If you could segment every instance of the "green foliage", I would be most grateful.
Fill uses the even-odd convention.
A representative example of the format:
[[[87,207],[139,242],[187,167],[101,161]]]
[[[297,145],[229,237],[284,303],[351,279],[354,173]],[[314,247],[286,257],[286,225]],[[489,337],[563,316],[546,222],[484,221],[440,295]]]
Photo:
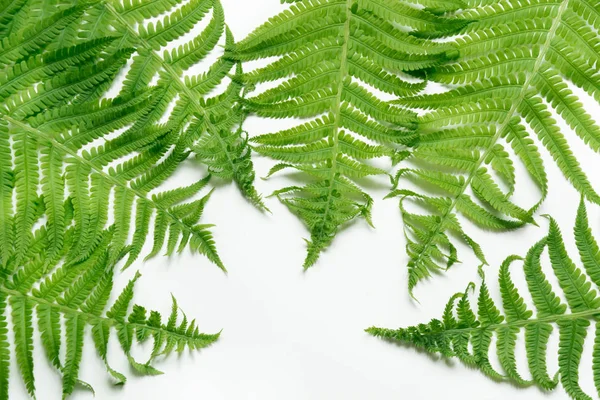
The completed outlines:
[[[226,46],[233,46],[233,37],[225,25],[223,8],[218,0],[192,0],[188,2],[173,0],[145,1],[139,0],[91,2],[80,24],[80,36],[87,40],[120,35],[106,51],[130,47],[135,49],[120,94],[124,96],[145,91],[150,84],[155,88],[152,105],[144,115],[136,121],[134,128],[141,129],[160,122],[165,124],[174,131],[173,151],[178,152],[179,162],[186,158],[191,150],[199,161],[207,165],[210,173],[221,178],[235,181],[245,196],[259,208],[266,209],[253,185],[255,175],[246,138],[240,128],[243,117],[239,102],[242,87],[238,77],[241,71],[230,58],[221,57],[203,73],[197,74],[198,69],[206,58],[217,46],[221,37],[226,36]],[[211,19],[203,30],[184,44],[173,45],[177,40],[187,39],[194,28],[210,13]],[[216,88],[225,82],[233,68],[233,74],[227,87],[222,93],[214,94]],[[169,120],[162,121],[166,112]]]
[[[0,129],[2,156],[2,218],[7,222],[1,232],[0,258],[5,262],[12,256],[19,260],[26,251],[37,211],[48,218],[49,255],[60,252],[66,227],[64,205],[65,200],[73,206],[76,239],[67,258],[68,263],[86,258],[108,224],[109,203],[114,213],[113,259],[123,251],[129,252],[127,267],[141,254],[152,217],[154,217],[154,246],[150,255],[156,255],[167,241],[167,255],[188,247],[205,255],[224,270],[207,224],[198,224],[207,198],[186,202],[206,185],[208,177],[191,186],[161,193],[155,191],[190,154],[190,147],[197,144],[181,131],[184,125],[200,135],[202,128],[199,120],[177,112],[186,105],[178,103],[167,122],[159,121],[166,105],[175,94],[167,87],[169,80],[150,88],[129,88],[116,98],[99,100],[111,86],[115,77],[135,51],[123,38],[91,36],[73,40],[78,44],[56,48],[70,29],[78,29],[82,18],[92,18],[93,10],[77,6],[63,9],[36,24],[8,34],[2,41],[0,62],[4,67],[0,76],[0,100],[5,104]],[[12,29],[22,13],[32,13],[31,9],[20,9],[14,18],[7,17],[3,33]],[[227,175],[226,169],[219,169],[217,159],[213,157],[211,170],[215,175]],[[136,76],[131,71],[138,70],[135,60],[125,82],[126,89]],[[228,147],[244,152],[230,134],[224,134],[229,142]],[[217,29],[222,16],[217,9],[214,13]],[[13,189],[19,202],[12,205]],[[36,191],[39,185],[43,191],[40,197]],[[210,142],[208,134],[200,140]],[[198,83],[206,81],[190,79]]]
[[[600,305],[598,290],[600,283],[600,251],[589,227],[585,205],[582,197],[575,224],[574,233],[583,269],[578,268],[568,255],[557,223],[551,217],[548,236],[533,246],[529,251],[525,259],[515,256],[508,257],[499,269],[499,287],[504,316],[492,299],[484,279],[479,291],[476,314],[471,309],[469,297],[471,286],[463,293],[459,293],[450,299],[441,319],[433,319],[430,323],[397,330],[370,328],[366,331],[376,336],[408,344],[445,357],[456,357],[469,366],[479,369],[488,376],[496,380],[508,380],[520,385],[536,385],[545,390],[551,390],[560,383],[571,398],[580,400],[592,398],[581,389],[578,372],[588,328],[592,322],[596,327],[596,340],[592,354],[595,386],[600,394],[600,348],[597,343],[600,333],[600,325],[597,321]],[[510,266],[517,260],[524,260],[523,270],[529,293],[536,310],[536,315],[531,311],[511,278]],[[547,369],[548,343],[551,334],[557,326],[559,335],[558,358],[559,372],[553,376]],[[523,378],[517,368],[515,349],[523,331],[528,367],[533,379],[527,380]],[[562,293],[560,298],[543,271],[541,264],[541,255],[547,248],[554,277],[550,281],[557,281]],[[489,361],[489,353],[493,335],[496,337],[496,353],[503,371],[496,371]]]
[[[60,253],[49,258],[43,250],[49,246],[48,231],[45,226],[35,231],[31,245],[19,263],[12,261],[2,266],[0,284],[0,374],[0,399],[8,399],[9,337],[9,326],[3,313],[10,309],[12,331],[14,335],[14,357],[28,392],[34,398],[36,390],[33,355],[34,349],[34,323],[37,325],[43,349],[48,360],[63,376],[63,398],[69,396],[78,385],[89,388],[88,384],[79,380],[79,372],[84,343],[85,328],[89,326],[98,355],[104,362],[109,373],[118,385],[126,382],[125,376],[108,366],[107,353],[110,330],[116,332],[122,350],[137,373],[148,375],[161,374],[151,364],[154,358],[176,352],[180,353],[186,349],[194,350],[208,346],[218,339],[219,334],[208,335],[200,333],[194,321],[189,322],[185,316],[178,323],[178,307],[174,298],[172,311],[166,323],[161,321],[161,315],[155,311],[148,313],[143,307],[136,305],[129,311],[133,296],[134,283],[140,277],[139,272],[126,286],[110,308],[105,312],[112,291],[114,265],[111,261],[110,250],[104,245],[109,242],[112,231],[103,232],[101,244],[83,261],[71,264],[61,264],[60,260],[68,251],[66,246]],[[152,354],[147,362],[139,363],[131,357],[130,350],[135,342],[141,343],[149,339],[153,341]],[[65,238],[71,244],[74,239],[74,229],[70,229]],[[61,356],[61,347],[65,347],[63,360]]]
[[[434,37],[453,31],[464,25],[463,21],[454,22],[399,1],[367,0],[307,0],[296,2],[287,10],[272,18],[229,51],[237,59],[244,62],[276,58],[267,65],[244,74],[242,80],[249,88],[283,79],[269,89],[246,97],[245,106],[250,113],[267,118],[302,118],[310,121],[287,130],[261,135],[250,139],[256,144],[254,151],[281,162],[273,167],[269,175],[290,168],[300,172],[305,179],[303,186],[288,186],[273,193],[307,225],[311,235],[304,267],[308,268],[316,262],[321,251],[328,246],[342,225],[362,216],[369,222],[373,199],[359,186],[370,176],[387,174],[385,170],[371,164],[370,160],[387,157],[395,164],[407,156],[403,148],[415,141],[416,114],[402,107],[390,105],[372,93],[371,87],[387,94],[402,96],[416,93],[424,87],[424,82],[410,83],[403,73],[437,65],[454,57],[457,53],[448,45],[415,36]]]
[[[33,355],[34,335],[39,334],[48,360],[62,374],[64,398],[72,393],[76,385],[91,388],[79,379],[84,331],[89,325],[99,355],[105,362],[110,329],[116,332],[123,350],[136,372],[149,375],[161,373],[149,364],[157,356],[205,347],[220,336],[200,334],[194,322],[189,323],[186,317],[179,323],[176,302],[167,323],[162,323],[160,314],[136,306],[129,312],[136,276],[124,290],[109,310],[105,312],[112,290],[115,265],[125,256],[127,268],[141,255],[153,220],[153,248],[146,257],[154,256],[165,247],[167,255],[187,248],[201,253],[224,270],[208,225],[198,223],[210,194],[200,197],[199,192],[209,183],[210,175],[189,186],[161,191],[160,187],[188,156],[195,142],[182,133],[183,120],[159,121],[159,104],[166,99],[164,86],[125,91],[115,98],[105,97],[135,50],[120,37],[90,34],[88,22],[97,3],[74,6],[52,2],[30,1],[0,1],[0,170],[0,399],[7,399],[10,346],[29,395],[35,396],[35,381]],[[154,343],[149,362],[139,363],[130,356],[131,345],[152,338]],[[126,378],[107,365],[108,372],[121,384]],[[213,158],[215,173],[224,175]],[[189,127],[195,122],[186,117]]]
[[[461,57],[425,72],[429,79],[441,83],[447,89],[442,93],[401,99],[395,103],[427,110],[419,121],[420,144],[412,154],[413,168],[403,168],[396,178],[407,178],[421,188],[417,193],[406,186],[392,193],[401,197],[407,240],[411,288],[435,271],[447,269],[457,260],[454,236],[465,242],[485,264],[485,258],[479,246],[463,229],[457,218],[458,213],[476,225],[486,230],[507,231],[535,221],[532,216],[548,192],[548,179],[538,146],[531,137],[532,132],[549,153],[565,176],[580,193],[597,204],[600,200],[570,148],[553,111],[594,151],[600,151],[600,128],[570,88],[575,85],[599,102],[600,98],[600,81],[597,73],[600,45],[597,33],[600,23],[600,9],[597,2],[582,0],[549,1],[545,0],[466,1],[475,8],[461,12],[457,18],[476,21],[463,28],[464,35],[455,40]],[[523,208],[513,202],[515,185],[520,176],[516,176],[515,161],[523,164],[533,182],[541,193],[541,201],[529,208]],[[407,199],[427,209],[427,215],[415,214],[405,205]]]

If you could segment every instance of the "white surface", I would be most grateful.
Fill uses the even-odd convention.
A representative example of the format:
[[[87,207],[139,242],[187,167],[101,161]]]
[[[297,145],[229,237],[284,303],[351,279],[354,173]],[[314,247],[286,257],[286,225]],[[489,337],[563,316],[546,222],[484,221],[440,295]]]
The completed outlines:
[[[112,387],[88,336],[80,378],[94,385],[97,399],[194,399],[223,400],[254,399],[267,400],[466,399],[567,399],[562,389],[546,395],[536,388],[518,389],[508,384],[496,383],[457,362],[443,362],[411,349],[393,345],[367,335],[363,329],[373,325],[391,328],[415,324],[439,317],[448,298],[472,281],[477,282],[477,261],[468,249],[460,248],[462,262],[445,275],[419,285],[415,293],[422,303],[417,304],[408,297],[406,261],[401,221],[396,200],[381,200],[387,193],[387,181],[382,179],[380,187],[370,191],[376,201],[373,213],[375,231],[362,220],[341,232],[313,269],[304,273],[301,267],[305,252],[303,238],[308,235],[301,223],[274,199],[267,199],[273,215],[261,214],[244,200],[233,185],[225,185],[217,190],[207,207],[204,220],[216,224],[215,232],[219,251],[229,271],[227,276],[202,257],[187,254],[169,259],[159,257],[138,266],[143,275],[137,286],[136,303],[168,313],[171,292],[178,298],[180,307],[191,317],[197,318],[202,332],[215,332],[223,329],[221,339],[213,346],[200,352],[171,357],[156,364],[166,375],[147,378],[136,377],[128,367],[113,334],[110,361],[114,368],[127,374],[130,381],[123,387]],[[487,234],[468,226],[469,232],[481,243],[490,263],[487,273],[493,293],[497,294],[495,283],[499,264],[509,254],[525,254],[528,248],[546,234],[547,221],[538,216],[540,227],[530,226],[511,234]],[[551,213],[560,223],[573,258],[577,260],[571,232],[579,197],[544,151],[551,192],[540,213]],[[224,0],[227,20],[238,40],[266,18],[282,9],[277,0]],[[60,398],[60,377],[48,367],[38,342],[35,354],[38,394],[40,400]],[[600,188],[597,159],[579,143],[574,149],[587,156],[581,159],[596,188]],[[584,389],[592,394],[590,335],[581,372]],[[252,135],[276,130],[277,126],[266,120],[250,119],[246,127]],[[287,184],[286,178],[274,178],[268,181],[256,180],[259,191],[266,194]],[[24,398],[24,389],[13,363],[11,378],[11,399]],[[258,176],[264,176],[274,162],[254,157]],[[587,205],[591,223],[596,234],[600,217],[597,206]],[[523,204],[531,204],[537,194],[520,188]],[[133,268],[117,277],[117,287],[122,287],[134,272]],[[92,394],[79,390],[72,399],[92,399]],[[188,167],[179,177],[196,177],[198,171]],[[549,354],[550,370],[556,370],[556,353]],[[519,348],[521,372],[528,377],[523,360],[523,349]],[[147,348],[135,348],[140,360],[145,360]],[[576,138],[572,132],[566,132],[568,138]]]

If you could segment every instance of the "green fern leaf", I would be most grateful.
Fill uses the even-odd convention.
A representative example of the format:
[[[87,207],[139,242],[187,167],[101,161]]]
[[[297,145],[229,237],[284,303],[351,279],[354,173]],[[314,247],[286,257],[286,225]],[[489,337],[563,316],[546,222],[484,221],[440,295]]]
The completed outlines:
[[[182,322],[176,330],[171,326],[177,322],[177,314],[171,316],[169,324],[160,324],[160,314],[153,312],[154,320],[139,316],[139,306],[134,306],[133,313],[129,312],[135,281],[140,277],[139,272],[128,284],[110,309],[103,315],[112,288],[114,263],[110,261],[110,253],[105,246],[99,246],[87,261],[68,266],[60,265],[29,250],[23,260],[23,267],[18,267],[8,273],[0,288],[2,311],[8,306],[12,311],[16,360],[29,393],[34,397],[35,389],[33,366],[33,312],[35,308],[42,337],[42,343],[49,361],[63,374],[63,397],[69,396],[77,385],[83,384],[79,379],[85,327],[91,325],[94,342],[100,356],[106,364],[108,372],[122,384],[125,380],[125,376],[109,367],[106,360],[109,331],[113,329],[117,332],[123,349],[135,370],[153,375],[156,370],[149,364],[156,354],[145,364],[139,364],[130,355],[131,347],[135,341],[142,342],[150,335],[154,338],[154,346],[162,347],[172,343],[176,345],[172,350],[181,352],[188,348],[193,350],[206,347],[218,339],[219,334],[209,335],[199,333],[195,326],[188,326],[186,321]],[[1,353],[0,365],[5,370],[8,364],[8,345],[6,320],[3,315],[0,325]],[[43,271],[25,284],[19,283],[37,270]],[[60,360],[59,351],[62,342],[66,347],[64,362]],[[47,244],[47,237],[44,231],[39,239]],[[64,333],[59,326],[63,317],[65,321]],[[8,381],[3,381],[3,390],[8,387]],[[39,289],[32,287],[39,282]],[[168,355],[170,350],[160,354]]]
[[[223,8],[219,0],[193,0],[189,2],[169,0],[153,1],[99,2],[90,4],[80,23],[81,35],[85,40],[97,40],[112,36],[118,31],[121,36],[110,44],[105,51],[109,53],[128,47],[135,48],[120,94],[124,96],[145,91],[150,86],[156,86],[154,102],[143,118],[136,121],[133,129],[140,129],[163,122],[165,114],[169,117],[167,123],[173,131],[172,142],[164,146],[181,146],[177,162],[181,163],[191,154],[207,166],[211,174],[220,178],[235,181],[246,198],[260,209],[266,209],[260,196],[254,187],[255,175],[248,145],[240,128],[244,114],[240,108],[241,84],[238,77],[242,71],[230,57],[222,56],[204,73],[189,75],[217,46],[221,38],[225,37],[225,44],[228,48],[234,45],[233,37],[225,24]],[[210,12],[212,18],[199,34],[187,42],[170,50],[162,50],[193,30]],[[215,88],[226,80],[230,81],[224,92],[214,95]]]
[[[199,199],[199,192],[209,183],[210,175],[191,186],[163,191],[162,185],[188,156],[194,142],[181,135],[182,127],[190,122],[188,116],[162,124],[157,113],[170,92],[160,85],[113,98],[103,98],[135,50],[112,35],[81,37],[77,35],[81,21],[93,17],[89,7],[100,7],[98,3],[72,8],[37,0],[26,2],[5,2],[0,5],[0,159],[0,399],[8,399],[9,348],[13,348],[14,360],[29,394],[35,398],[35,336],[39,333],[41,346],[50,364],[58,370],[63,380],[63,399],[72,394],[77,386],[94,390],[79,378],[86,328],[90,326],[94,344],[110,375],[120,384],[126,381],[125,376],[108,365],[107,356],[110,331],[116,332],[123,351],[135,370],[148,374],[158,373],[150,362],[159,355],[206,347],[220,336],[203,334],[185,318],[176,328],[161,322],[160,314],[151,311],[149,319],[139,314],[139,305],[130,310],[137,274],[106,314],[117,264],[128,254],[127,267],[141,255],[153,217],[156,224],[152,257],[162,249],[169,226],[169,241],[181,251],[187,248],[199,252],[224,270],[208,225],[199,223],[210,193]],[[138,363],[130,354],[133,344],[152,338],[155,350],[147,363]],[[179,11],[170,21],[169,31],[178,36],[189,29],[186,16]],[[175,38],[166,33],[155,37],[160,41]],[[6,317],[8,311],[11,315],[10,329]]]
[[[439,243],[437,238],[453,231],[478,253],[478,246],[456,222],[458,213],[482,228],[496,230],[510,230],[534,221],[532,216],[548,193],[548,180],[539,150],[526,128],[530,128],[574,187],[589,200],[598,203],[600,198],[585,174],[551,111],[555,111],[592,150],[600,151],[600,128],[569,87],[569,83],[577,86],[599,101],[600,92],[595,68],[600,48],[594,29],[598,27],[598,7],[587,1],[504,0],[499,2],[467,2],[456,18],[474,21],[463,28],[464,35],[455,40],[460,57],[426,71],[426,77],[447,87],[443,93],[402,98],[394,103],[426,110],[419,122],[420,142],[411,159],[420,169],[404,171],[397,178],[405,177],[428,192],[426,197],[443,199],[448,205],[442,209],[425,211],[438,219],[434,227],[414,224],[405,219],[406,235],[409,239],[409,286],[411,290],[421,280],[430,276],[432,271],[447,269],[455,260],[447,243]],[[514,167],[516,160],[524,165],[541,193],[541,201],[524,209],[513,202],[513,196],[517,179]],[[421,204],[425,193],[401,195],[401,202],[412,201]],[[436,170],[437,178],[434,182],[424,171]],[[455,180],[457,185],[447,186],[447,180]],[[511,146],[514,156],[506,152]]]
[[[373,335],[418,347],[432,353],[438,353],[446,357],[457,357],[495,380],[510,381],[522,385],[534,384],[545,390],[552,390],[560,383],[571,399],[592,399],[581,387],[579,371],[588,329],[591,323],[595,323],[600,307],[600,298],[593,278],[600,270],[596,260],[598,245],[589,230],[583,196],[577,215],[574,232],[584,270],[578,268],[568,255],[558,224],[551,217],[548,236],[533,246],[525,259],[515,256],[508,257],[499,270],[499,285],[503,312],[503,316],[491,297],[485,282],[481,285],[477,302],[477,318],[471,309],[468,290],[453,297],[449,302],[441,320],[435,319],[426,324],[395,330],[372,327],[366,330]],[[510,265],[522,259],[524,266],[523,270],[528,289],[537,311],[536,315],[529,309],[511,277]],[[527,363],[533,381],[524,380],[518,370],[515,350],[522,331],[524,335]],[[553,288],[541,267],[541,255],[547,247],[553,274],[566,300],[566,305]],[[558,328],[558,372],[553,378],[548,366],[548,357],[552,356],[548,350],[550,335]],[[491,345],[491,338],[496,337],[496,350],[503,372],[493,371],[488,358]],[[593,367],[595,388],[600,393],[599,364],[598,350],[595,344],[593,352]],[[600,331],[596,328],[596,343]],[[455,311],[459,318],[458,324],[454,316]],[[456,306],[456,299],[461,299]]]
[[[287,187],[274,193],[309,229],[308,253],[304,263],[305,268],[311,267],[317,260],[321,251],[329,245],[342,225],[361,217],[370,223],[371,197],[357,185],[359,179],[376,175],[385,175],[386,171],[370,165],[368,160],[387,157],[395,164],[406,156],[402,146],[413,143],[416,114],[404,108],[387,104],[366,88],[371,87],[390,94],[401,95],[414,94],[424,87],[424,83],[410,83],[399,74],[433,66],[456,56],[451,46],[416,37],[412,33],[419,31],[424,35],[435,36],[454,31],[463,25],[464,21],[455,22],[398,1],[362,0],[307,0],[294,2],[290,8],[271,19],[229,50],[232,56],[243,62],[278,57],[266,66],[243,74],[243,81],[251,89],[260,84],[285,79],[273,88],[246,96],[245,104],[248,111],[264,118],[307,118],[312,120],[290,129],[251,138],[255,152],[282,162],[272,169],[269,175],[287,168],[293,168],[312,178],[312,183],[302,186]],[[408,28],[410,33],[398,29],[399,24]]]

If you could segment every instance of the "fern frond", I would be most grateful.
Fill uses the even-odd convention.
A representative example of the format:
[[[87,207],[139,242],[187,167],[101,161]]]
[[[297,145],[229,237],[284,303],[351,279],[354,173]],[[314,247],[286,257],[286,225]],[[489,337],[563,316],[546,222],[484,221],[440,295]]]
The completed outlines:
[[[207,347],[218,339],[219,333],[211,335],[200,333],[194,321],[189,323],[185,317],[178,325],[178,309],[175,301],[168,323],[161,322],[161,315],[153,310],[149,315],[143,307],[136,305],[129,311],[134,292],[134,283],[140,277],[139,272],[127,285],[109,310],[105,311],[112,290],[114,265],[111,261],[110,252],[105,246],[98,246],[86,261],[69,265],[60,265],[57,261],[31,251],[25,256],[21,265],[7,270],[0,284],[0,309],[3,313],[0,321],[0,365],[6,373],[2,375],[2,398],[8,398],[8,372],[5,368],[8,362],[9,343],[7,336],[8,328],[4,314],[8,307],[11,311],[15,358],[23,380],[31,396],[35,396],[33,325],[36,318],[42,339],[42,346],[50,363],[58,369],[63,379],[63,397],[67,398],[80,383],[79,376],[86,326],[91,327],[92,337],[99,356],[104,362],[109,373],[120,383],[125,383],[125,376],[109,367],[107,359],[109,331],[115,331],[122,349],[132,367],[139,373],[150,375],[161,373],[150,364],[156,356],[167,355],[173,351],[180,353],[187,349],[194,350]],[[139,363],[129,354],[135,342],[143,342],[150,338],[153,340],[153,352],[146,363]],[[38,237],[43,244],[47,244],[47,234],[43,230]],[[60,355],[61,346],[65,346],[64,361]]]
[[[426,77],[447,86],[444,93],[401,98],[394,103],[426,110],[419,120],[421,142],[411,159],[420,170],[401,173],[422,188],[432,184],[447,206],[427,213],[438,220],[432,226],[406,223],[410,273],[409,286],[411,290],[421,280],[429,277],[434,270],[447,269],[455,260],[446,255],[452,247],[442,246],[437,238],[455,233],[476,251],[480,250],[456,221],[459,214],[483,228],[505,230],[534,222],[532,216],[548,193],[548,181],[539,148],[530,136],[533,132],[574,187],[589,200],[598,203],[600,198],[587,177],[552,112],[556,112],[593,151],[600,151],[600,127],[570,88],[568,84],[576,85],[598,100],[600,94],[596,71],[592,66],[598,62],[599,43],[593,29],[597,24],[597,9],[586,2],[570,0],[558,1],[534,0],[520,1],[507,0],[498,2],[473,2],[471,9],[461,12],[457,18],[474,21],[463,29],[464,35],[455,40],[460,57],[430,69]],[[513,197],[517,180],[514,167],[515,161],[524,165],[541,193],[541,200],[525,209],[514,203]],[[423,177],[422,169],[444,171],[438,181],[459,178],[457,187],[452,189]],[[422,202],[423,192],[420,196],[402,195],[402,202]]]
[[[174,307],[168,322],[162,322],[160,314],[136,306],[129,312],[136,275],[109,311],[105,312],[111,292],[117,263],[127,255],[126,268],[141,255],[152,221],[155,225],[152,256],[162,250],[168,230],[169,253],[186,249],[200,252],[224,270],[208,225],[199,223],[209,195],[196,199],[209,180],[210,175],[191,186],[163,191],[162,185],[188,156],[193,141],[181,136],[182,126],[189,124],[187,116],[161,125],[158,112],[173,93],[161,85],[102,100],[135,49],[111,35],[77,39],[78,23],[93,16],[88,4],[73,8],[40,4],[21,3],[12,16],[3,16],[3,12],[15,8],[6,1],[0,8],[0,102],[0,332],[0,399],[8,399],[9,347],[13,347],[14,359],[29,394],[35,397],[34,337],[38,332],[48,360],[62,375],[64,399],[78,386],[92,388],[79,379],[86,326],[91,328],[93,341],[110,375],[119,383],[125,383],[125,376],[108,366],[107,353],[110,329],[116,332],[123,351],[136,371],[143,374],[159,374],[150,361],[161,355],[209,346],[219,335],[204,335],[185,317],[178,323],[178,307]],[[143,364],[134,360],[130,352],[133,344],[151,338],[154,343],[150,359]],[[185,16],[180,12],[170,20],[169,31],[178,35],[186,29]],[[43,19],[37,24],[27,24],[33,14]],[[137,3],[130,6],[145,14],[144,5]],[[11,314],[10,335],[6,314]]]
[[[146,90],[149,85],[156,85],[155,101],[143,120],[138,120],[133,128],[138,129],[165,122],[164,117],[168,116],[167,124],[174,130],[172,143],[165,143],[171,150],[181,145],[181,162],[191,154],[196,155],[198,160],[207,165],[213,175],[236,183],[246,198],[260,209],[266,209],[254,186],[255,176],[248,146],[240,127],[244,116],[240,104],[242,86],[239,81],[240,69],[232,59],[223,55],[206,72],[189,76],[190,72],[200,65],[211,52],[215,51],[220,40],[224,38],[226,47],[234,46],[233,36],[225,26],[224,13],[219,0],[193,0],[189,2],[167,0],[151,2],[133,0],[123,3],[107,2],[91,3],[80,24],[81,32],[80,36],[86,40],[95,40],[112,36],[118,31],[121,36],[107,47],[106,52],[111,53],[130,46],[136,50],[131,59],[120,94],[126,96]],[[170,50],[164,50],[167,46],[187,35],[210,13],[211,19],[201,32],[190,40]],[[219,94],[213,94],[215,88],[227,80],[231,81],[226,90]]]
[[[579,370],[588,328],[592,322],[596,325],[596,343],[599,335],[597,320],[600,304],[597,287],[600,270],[598,245],[591,233],[587,218],[585,203],[582,196],[575,224],[574,233],[583,268],[577,267],[567,252],[558,224],[551,217],[548,236],[533,246],[524,259],[516,256],[508,257],[500,267],[499,286],[503,315],[492,298],[484,280],[479,291],[476,314],[471,310],[469,290],[458,294],[450,300],[441,319],[434,319],[427,324],[395,330],[378,328],[366,329],[372,335],[418,347],[432,353],[437,353],[449,358],[456,357],[495,380],[510,381],[520,385],[536,385],[545,390],[552,390],[560,383],[571,399],[592,399],[582,388]],[[536,312],[531,311],[513,281],[511,265],[520,260],[524,261],[523,272]],[[523,379],[517,365],[516,347],[523,334],[528,368],[532,377],[531,381]],[[548,345],[552,332],[558,328],[558,371],[555,375],[548,369],[548,358],[556,355],[550,354]],[[547,248],[554,277],[562,292],[560,296],[553,288],[541,267],[541,255]],[[488,359],[493,336],[496,340],[496,353],[503,371],[495,371]],[[599,360],[596,347],[593,352],[594,381],[596,389],[600,393],[600,381],[597,376]]]
[[[284,79],[272,88],[261,93],[252,93],[245,98],[246,110],[259,116],[270,118],[311,118],[308,122],[290,129],[251,138],[256,152],[284,163],[274,167],[269,175],[285,168],[293,168],[318,180],[303,187],[287,187],[273,193],[304,222],[311,233],[304,268],[309,268],[316,262],[321,251],[329,245],[342,225],[363,216],[370,224],[371,197],[356,184],[358,179],[374,175],[385,175],[386,171],[368,164],[368,160],[387,157],[395,164],[407,155],[402,148],[415,141],[416,114],[405,108],[387,104],[368,90],[370,86],[388,94],[403,95],[416,93],[424,87],[424,82],[410,83],[401,73],[432,67],[455,57],[455,51],[448,45],[417,37],[415,33],[420,30],[420,35],[432,37],[455,31],[465,24],[462,20],[455,21],[398,1],[359,0],[306,0],[295,2],[290,8],[271,19],[229,50],[232,56],[243,62],[278,57],[267,65],[244,74],[243,81],[252,88],[263,83]],[[401,24],[406,30],[398,29]]]

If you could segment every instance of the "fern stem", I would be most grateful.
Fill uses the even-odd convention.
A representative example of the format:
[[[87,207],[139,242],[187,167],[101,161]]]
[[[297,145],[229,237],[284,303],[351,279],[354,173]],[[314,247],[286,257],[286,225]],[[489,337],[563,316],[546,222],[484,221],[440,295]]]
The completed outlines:
[[[490,330],[494,331],[504,327],[509,328],[513,327],[520,328],[539,323],[556,323],[573,320],[584,319],[595,321],[600,317],[600,309],[591,309],[583,311],[569,314],[553,315],[547,317],[516,321],[509,323],[492,324],[483,326],[445,330],[440,332],[421,332],[420,334],[424,336],[437,335],[456,335],[464,333],[471,333],[483,330]],[[368,328],[367,331],[373,333],[377,331],[381,331],[379,328]],[[394,332],[392,329],[385,329],[382,331]]]
[[[335,186],[335,180],[337,172],[337,158],[339,151],[339,131],[341,124],[341,111],[342,95],[348,73],[348,47],[350,39],[350,22],[352,14],[351,9],[353,2],[352,0],[346,0],[346,16],[344,26],[344,36],[340,62],[339,81],[336,96],[336,103],[333,112],[335,116],[335,122],[331,133],[329,137],[332,142],[332,147],[331,168],[329,178],[329,186],[326,197],[327,201],[322,218],[322,225],[321,229],[323,229],[327,221],[333,202],[333,193]],[[311,266],[305,263],[304,268],[306,269]],[[307,257],[307,261],[310,254],[310,250]]]
[[[188,337],[177,332],[167,330],[161,327],[156,327],[144,324],[134,323],[127,321],[120,321],[116,319],[107,317],[103,317],[88,313],[62,305],[54,303],[38,297],[0,286],[0,291],[11,297],[17,297],[28,300],[34,303],[45,305],[60,312],[65,315],[74,315],[83,317],[87,321],[105,321],[110,327],[129,326],[136,328],[142,328],[146,330],[178,338],[182,340],[188,339]]]
[[[193,228],[186,224],[165,207],[161,206],[152,200],[147,198],[145,194],[131,187],[120,180],[103,171],[102,169],[97,167],[94,163],[81,157],[73,150],[59,142],[53,137],[42,131],[32,127],[12,117],[6,115],[2,117],[12,124],[16,125],[25,130],[42,137],[51,142],[55,146],[75,158],[79,162],[87,166],[114,185],[122,187],[131,192],[137,197],[151,204],[156,209],[168,216],[175,223],[195,237],[205,244],[205,242],[201,235],[197,235]],[[216,264],[226,273],[226,268],[215,253]],[[207,245],[207,250],[211,247]]]
[[[453,213],[459,199],[469,187],[476,173],[485,161],[495,145],[500,138],[523,101],[531,84],[532,80],[538,72],[550,47],[555,34],[561,22],[562,17],[568,6],[569,0],[564,0],[559,7],[557,14],[549,30],[545,41],[539,52],[533,69],[527,73],[526,78],[517,98],[513,101],[512,106],[506,114],[506,118],[501,122],[487,149],[481,155],[470,171],[461,189],[459,194],[455,196],[446,211],[441,217],[435,228],[428,237],[421,250],[418,256],[412,263],[418,265],[424,255],[428,253],[426,250],[432,245],[434,240],[442,230],[446,223],[447,218]]]

